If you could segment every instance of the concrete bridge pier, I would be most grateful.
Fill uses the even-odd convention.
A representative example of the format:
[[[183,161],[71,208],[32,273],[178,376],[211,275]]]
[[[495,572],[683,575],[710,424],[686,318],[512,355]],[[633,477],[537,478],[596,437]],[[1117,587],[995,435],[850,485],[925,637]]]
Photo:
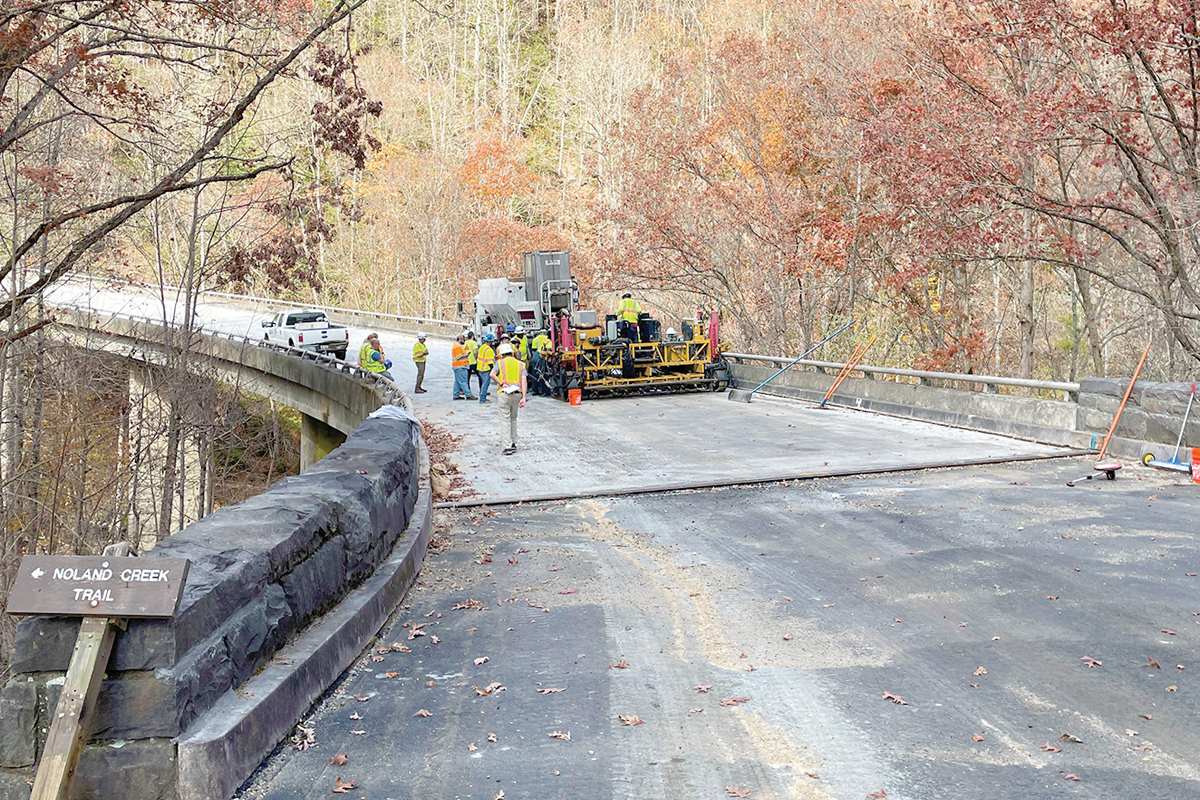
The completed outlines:
[[[301,414],[300,466],[302,471],[331,453],[347,439],[346,434],[331,426],[324,421],[307,414]]]

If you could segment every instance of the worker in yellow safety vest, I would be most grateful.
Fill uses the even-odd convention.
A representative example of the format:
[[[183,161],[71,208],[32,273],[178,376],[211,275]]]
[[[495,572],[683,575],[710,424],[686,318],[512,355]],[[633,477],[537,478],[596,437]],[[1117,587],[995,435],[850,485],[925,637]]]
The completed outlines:
[[[630,292],[625,292],[617,310],[618,335],[633,342],[638,342],[638,320],[641,313],[641,308]]]
[[[466,339],[464,343],[468,350],[468,379],[467,384],[469,392],[471,376],[475,376],[478,381],[479,377],[477,366],[477,355],[479,344],[473,331],[467,331],[466,335]]]
[[[430,351],[425,343],[427,336],[423,331],[418,336],[418,341],[414,344],[413,353],[413,360],[416,367],[416,379],[414,393],[426,393],[422,385],[425,371],[426,362]]]
[[[452,348],[452,365],[454,377],[453,400],[465,399],[472,400],[476,398],[470,395],[467,383],[469,372],[469,351],[465,344],[466,338],[466,331],[456,337],[456,341]]]
[[[531,351],[530,366],[530,372],[532,380],[532,392],[538,396],[546,396],[550,395],[546,372],[549,366],[548,359],[552,351],[552,341],[544,329],[538,331],[530,344]]]
[[[501,437],[505,445],[502,453],[509,456],[517,451],[517,427],[518,409],[525,407],[528,384],[527,374],[524,364],[514,356],[512,345],[506,343],[499,346],[498,353],[499,358],[491,371],[491,378],[498,383]]]
[[[514,355],[528,365],[530,356],[529,347],[529,338],[525,328],[522,326],[517,326],[514,332],[514,338],[512,341],[514,348]]]
[[[488,403],[488,392],[491,381],[491,371],[495,363],[496,357],[494,345],[496,340],[493,334],[487,333],[484,337],[484,341],[479,347],[477,354],[477,368],[480,379],[479,401],[481,404]]]
[[[369,333],[360,350],[359,359],[360,366],[369,371],[381,375],[389,380],[393,379],[389,370],[391,363],[384,354],[376,333]]]

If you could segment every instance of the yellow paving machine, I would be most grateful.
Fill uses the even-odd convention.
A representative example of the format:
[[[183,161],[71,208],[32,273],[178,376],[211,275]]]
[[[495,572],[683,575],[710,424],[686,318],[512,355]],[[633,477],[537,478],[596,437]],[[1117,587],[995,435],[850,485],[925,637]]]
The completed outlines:
[[[557,397],[568,400],[577,389],[581,398],[700,391],[722,391],[729,386],[729,368],[721,353],[727,348],[719,342],[719,320],[716,312],[680,321],[678,329],[661,330],[660,322],[643,312],[638,321],[636,339],[619,335],[615,315],[609,315],[601,322],[594,311],[576,309],[579,288],[570,273],[569,251],[532,252],[524,255],[525,281],[516,281],[505,278],[480,280],[472,314],[462,313],[472,317],[472,327],[479,336],[491,333],[498,337],[521,326],[528,331],[547,330],[553,345],[552,354],[539,360],[537,379]]]

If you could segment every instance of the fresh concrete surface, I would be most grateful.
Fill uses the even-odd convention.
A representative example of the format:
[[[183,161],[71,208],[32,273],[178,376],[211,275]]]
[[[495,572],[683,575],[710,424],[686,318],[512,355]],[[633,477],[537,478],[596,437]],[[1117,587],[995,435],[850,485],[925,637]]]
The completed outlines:
[[[380,798],[581,798],[718,798],[731,786],[753,797],[857,800],[883,790],[889,800],[1077,798],[1193,798],[1200,792],[1200,603],[1200,551],[1194,537],[1200,487],[1138,468],[1072,490],[1063,484],[1089,468],[1077,459],[609,499],[440,512],[437,549],[382,644],[398,642],[412,651],[364,655],[309,719],[318,746],[304,752],[280,749],[238,797],[275,800],[328,797],[337,777],[359,783],[353,797]],[[637,715],[645,724],[625,727],[618,715]],[[495,681],[506,688],[483,697],[476,693]],[[428,636],[408,638],[412,624],[424,625]],[[486,610],[454,610],[472,598]]]

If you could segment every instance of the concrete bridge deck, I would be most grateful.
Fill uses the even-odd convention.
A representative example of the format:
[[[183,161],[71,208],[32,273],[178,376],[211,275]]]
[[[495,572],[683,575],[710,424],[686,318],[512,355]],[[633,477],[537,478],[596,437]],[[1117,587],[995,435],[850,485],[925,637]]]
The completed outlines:
[[[413,398],[423,419],[454,439],[462,501],[499,501],[579,493],[575,499],[440,511],[436,548],[394,620],[309,717],[318,746],[300,752],[284,745],[239,793],[244,799],[327,797],[340,778],[360,798],[864,798],[888,798],[1193,797],[1200,793],[1200,630],[1196,595],[1200,556],[1194,537],[1200,490],[1172,475],[1127,467],[1116,481],[1064,486],[1089,468],[1075,458],[616,497],[590,496],[653,484],[764,480],[829,471],[1050,456],[1064,451],[1037,444],[846,410],[820,411],[782,401],[740,404],[712,395],[594,401],[577,408],[538,398],[522,413],[523,449],[513,457],[500,456],[495,408],[451,399],[447,346],[434,344],[426,394]],[[409,336],[383,334],[402,386],[410,389]],[[247,330],[256,319],[245,311],[205,306],[206,320]]]

